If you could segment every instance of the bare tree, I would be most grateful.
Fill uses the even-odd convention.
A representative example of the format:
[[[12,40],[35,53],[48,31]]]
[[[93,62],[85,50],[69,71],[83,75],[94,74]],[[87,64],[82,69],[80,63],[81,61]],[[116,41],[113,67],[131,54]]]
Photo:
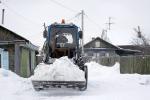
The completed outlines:
[[[146,46],[150,45],[150,40],[143,34],[142,33],[140,29],[140,26],[138,26],[137,30],[135,27],[134,30],[137,34],[136,36],[137,37],[133,39],[131,43],[135,45],[139,45]]]

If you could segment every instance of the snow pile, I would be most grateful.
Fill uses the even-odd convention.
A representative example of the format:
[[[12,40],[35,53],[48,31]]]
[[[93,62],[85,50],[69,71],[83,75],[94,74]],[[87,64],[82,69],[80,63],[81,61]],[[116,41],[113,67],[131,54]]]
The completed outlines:
[[[106,81],[104,80],[108,81],[121,81],[119,80],[124,81],[129,81],[131,83],[136,84],[134,83],[139,84],[150,84],[150,75],[146,75],[134,74],[120,74],[120,65],[121,64],[117,63],[112,67],[109,67],[101,65],[95,62],[89,62],[91,63],[86,63],[87,67],[88,65],[89,73],[89,79],[101,80]],[[121,82],[117,82],[119,83]]]
[[[86,63],[87,67],[88,66],[89,71],[88,75],[89,73],[89,78],[90,78],[94,79],[93,78],[97,79],[97,77],[102,78],[109,78],[111,76],[112,77],[120,75],[120,65],[121,64],[117,63],[112,67],[109,67],[101,65],[95,62],[89,62],[91,63]]]
[[[80,70],[79,67],[74,64],[67,58],[69,57],[61,57],[61,58],[54,60],[56,61],[52,64],[46,64],[42,63],[38,65],[34,72],[34,75],[32,76],[32,80],[36,80],[51,81],[85,81],[84,72],[85,71]]]
[[[19,77],[19,76],[12,72],[11,71],[0,68],[0,93],[1,97],[0,95],[0,100],[17,100],[13,98],[15,98],[15,97],[21,94],[27,93],[28,92],[33,91],[32,85],[30,80],[28,79]]]

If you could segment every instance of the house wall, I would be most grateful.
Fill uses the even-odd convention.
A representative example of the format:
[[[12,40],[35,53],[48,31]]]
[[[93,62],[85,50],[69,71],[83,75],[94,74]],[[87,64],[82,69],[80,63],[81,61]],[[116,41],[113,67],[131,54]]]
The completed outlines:
[[[31,43],[28,43],[29,41],[20,36],[13,32],[1,26],[0,27],[0,48],[7,50],[9,55],[9,62],[8,60],[9,64],[8,63],[9,67],[9,71],[10,70],[14,72],[23,77],[28,77],[32,74],[34,67],[35,69],[36,63],[36,57],[35,50],[38,50],[36,49],[35,49],[29,46],[32,46],[30,45],[26,45]],[[29,49],[32,48],[33,50]],[[22,46],[23,44],[24,46],[24,47]],[[1,59],[1,54],[0,57]],[[0,66],[1,68],[1,64]]]
[[[9,69],[14,72],[15,72],[15,66],[14,68],[15,64],[15,42],[13,41],[18,40],[22,40],[22,38],[16,35],[10,31],[5,28],[1,26],[0,27],[0,48],[2,48],[7,50],[9,55]]]
[[[96,62],[106,66],[111,66],[115,64],[118,59],[119,59],[117,54],[115,52],[115,48],[117,47],[115,47],[109,43],[105,42],[105,41],[98,38],[94,40],[84,46],[85,50],[85,54],[89,62],[90,61],[96,61]],[[103,48],[104,50],[101,49]],[[87,47],[87,51],[86,49]]]
[[[92,50],[90,51],[85,51],[85,53],[87,56],[91,56],[95,57],[100,56],[104,57],[115,56],[116,54],[114,50],[113,49],[114,49],[116,48],[106,42],[102,41],[104,40],[99,39],[95,39],[95,40],[91,42],[84,46],[85,50],[87,48]],[[107,48],[112,49],[112,50],[97,51],[91,49],[94,48],[92,49],[96,48],[100,48],[98,49],[103,48]]]
[[[29,50],[27,49],[22,47],[21,50],[20,64],[20,74],[22,77],[26,77],[30,76],[30,64],[29,60],[30,62],[29,55]]]
[[[37,63],[36,60],[36,55],[34,50],[31,50],[25,47],[19,47],[19,49],[20,55],[18,55],[19,59],[18,57],[19,61],[19,73],[16,74],[23,76],[21,77],[29,77],[32,73],[33,75],[33,72]],[[14,73],[15,71],[15,60],[16,62],[15,55],[15,48],[14,44],[11,44],[7,45],[0,45],[0,48],[3,49],[7,50],[8,51],[9,61],[8,60],[9,64],[8,64],[9,66],[9,70],[13,71]]]
[[[36,63],[36,55],[35,51],[31,50],[30,52],[31,56],[30,54],[31,60],[31,69],[30,67],[31,71],[31,74],[33,74],[34,69],[35,69],[37,61]]]
[[[34,70],[36,66],[36,56],[35,51],[28,48],[22,47],[21,48],[20,64],[20,73],[21,71],[20,75],[23,77],[28,77],[33,74]]]

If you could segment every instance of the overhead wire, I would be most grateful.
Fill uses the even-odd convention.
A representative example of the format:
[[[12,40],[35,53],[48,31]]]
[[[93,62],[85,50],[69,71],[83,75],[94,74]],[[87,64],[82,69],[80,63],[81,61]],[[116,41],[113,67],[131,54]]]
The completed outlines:
[[[77,16],[78,18],[81,13],[78,13],[79,12],[75,10],[59,2],[55,0],[48,0],[55,4],[71,12],[77,13],[76,15],[66,20],[68,22],[73,20],[77,18]]]
[[[6,3],[2,2],[0,3],[2,4],[9,10],[16,15],[25,20],[32,24],[33,24],[39,27],[40,25],[41,27],[41,24],[34,21],[22,15],[7,5]]]
[[[77,13],[76,15],[65,21],[67,21],[68,22],[73,20],[79,17],[81,13]]]
[[[75,16],[74,16],[71,18],[66,21],[70,21],[80,16],[81,13],[78,13],[77,12],[77,11],[59,2],[55,0],[48,0],[68,10],[69,11],[73,12],[77,13]],[[33,23],[38,26],[40,26],[40,24],[34,21],[29,19],[30,18],[27,18],[14,10],[6,5],[4,2],[1,2],[1,4],[2,4],[15,14],[21,17],[27,21],[33,24]],[[94,25],[99,29],[103,29],[101,26],[92,19],[86,14],[84,12],[84,14],[88,20],[92,23],[94,24],[92,25]]]
[[[72,12],[78,13],[77,12],[77,11],[61,3],[55,0],[48,0],[66,9]]]
[[[92,25],[94,25],[99,29],[103,29],[99,24],[92,19],[86,14],[85,13],[86,18],[92,23],[94,24]]]
[[[40,24],[24,16],[17,12],[6,4],[7,3],[1,2],[1,4],[2,4],[8,9],[16,15],[31,23],[33,24],[33,23],[37,25],[38,26],[40,26]],[[66,21],[70,21],[78,17],[80,13],[79,12],[78,14],[77,11],[59,2],[55,0],[48,0],[68,10],[72,12],[74,12],[77,13],[77,14],[71,18]]]

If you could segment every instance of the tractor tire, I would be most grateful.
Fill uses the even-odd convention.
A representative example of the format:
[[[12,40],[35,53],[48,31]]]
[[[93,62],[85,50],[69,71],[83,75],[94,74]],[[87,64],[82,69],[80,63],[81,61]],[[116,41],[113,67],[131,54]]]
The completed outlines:
[[[84,66],[85,77],[86,83],[84,86],[80,86],[79,89],[81,91],[85,91],[87,89],[88,79],[88,70],[87,66]]]
[[[50,51],[49,53],[49,47],[47,43],[44,49],[44,62],[47,63],[48,63],[49,59],[49,55]]]

